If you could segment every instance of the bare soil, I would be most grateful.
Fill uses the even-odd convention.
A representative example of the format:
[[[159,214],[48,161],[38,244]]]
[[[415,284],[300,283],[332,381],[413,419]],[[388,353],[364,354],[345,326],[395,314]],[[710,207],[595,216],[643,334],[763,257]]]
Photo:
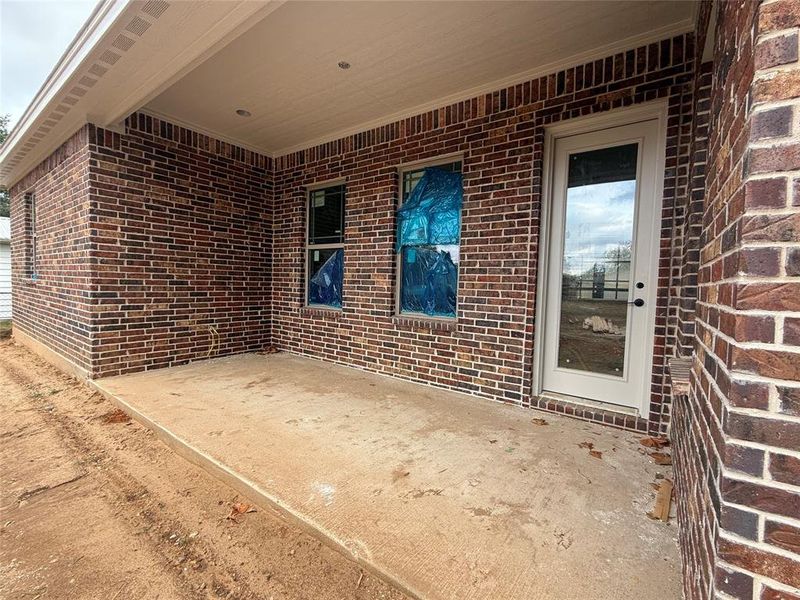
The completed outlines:
[[[41,598],[122,600],[127,599],[364,599],[400,600],[405,596],[360,569],[355,563],[289,523],[267,508],[247,506],[248,501],[200,469],[176,456],[148,431],[114,409],[105,399],[8,340],[0,344],[0,599],[33,600]]]

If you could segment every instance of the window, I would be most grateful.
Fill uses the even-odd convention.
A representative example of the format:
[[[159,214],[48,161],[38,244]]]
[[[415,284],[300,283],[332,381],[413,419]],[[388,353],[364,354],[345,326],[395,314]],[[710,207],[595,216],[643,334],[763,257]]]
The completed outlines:
[[[456,314],[460,241],[461,208],[463,196],[462,162],[451,160],[400,170],[401,201],[398,213],[397,251],[398,255],[398,283],[397,312],[402,315],[423,315],[427,317],[455,318]]]
[[[36,221],[36,198],[34,193],[29,193],[27,197],[28,225],[29,241],[28,273],[31,280],[37,280],[37,271],[38,237]]]
[[[343,275],[344,245],[345,185],[338,185],[309,191],[308,200],[308,223],[306,252],[307,256],[306,271],[306,301],[309,306],[320,306],[334,308],[341,308]]]

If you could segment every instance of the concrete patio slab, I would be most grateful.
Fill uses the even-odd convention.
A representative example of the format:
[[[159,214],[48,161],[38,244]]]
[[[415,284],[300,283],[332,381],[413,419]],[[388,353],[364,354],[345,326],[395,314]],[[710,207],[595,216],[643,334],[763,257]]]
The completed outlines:
[[[647,519],[655,495],[650,484],[662,469],[641,453],[637,435],[558,416],[496,403],[282,353],[273,355],[243,355],[97,381],[95,387],[154,430],[179,452],[219,475],[254,499],[277,508],[410,594],[422,598],[445,599],[675,599],[681,597],[676,527]],[[589,442],[602,456],[591,456],[584,442]]]

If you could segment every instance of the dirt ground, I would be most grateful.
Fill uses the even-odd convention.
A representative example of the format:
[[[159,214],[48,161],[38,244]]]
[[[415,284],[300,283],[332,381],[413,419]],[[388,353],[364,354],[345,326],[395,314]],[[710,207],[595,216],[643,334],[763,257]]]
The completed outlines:
[[[558,361],[560,367],[571,368],[610,375],[621,376],[624,362],[625,336],[605,333],[595,333],[590,329],[583,329],[584,319],[597,315],[609,320],[624,331],[626,325],[628,305],[626,301],[596,300],[571,300],[562,302],[561,323],[561,340]]]
[[[106,400],[8,340],[0,342],[0,596],[8,600],[64,599],[194,599],[217,598],[246,599],[374,599],[397,600],[406,597],[360,569],[342,555],[284,521],[279,515],[261,507],[228,519],[234,505],[248,500],[171,452],[149,432],[114,409]]]

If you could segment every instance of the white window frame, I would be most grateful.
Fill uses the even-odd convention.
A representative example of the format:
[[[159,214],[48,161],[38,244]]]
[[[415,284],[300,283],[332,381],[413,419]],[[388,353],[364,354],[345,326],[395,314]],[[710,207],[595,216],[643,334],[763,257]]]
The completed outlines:
[[[307,187],[305,197],[306,208],[305,254],[304,262],[305,266],[304,287],[304,307],[320,310],[342,311],[342,307],[311,303],[309,299],[311,272],[310,250],[345,249],[345,233],[347,188],[345,179],[337,179],[332,181],[321,182]],[[318,191],[342,186],[342,241],[337,243],[321,244],[310,244],[311,201],[312,195]]]
[[[462,178],[464,170],[464,156],[460,153],[441,155],[432,159],[425,159],[401,164],[397,166],[398,178],[398,192],[397,207],[403,206],[404,198],[404,190],[405,174],[411,171],[417,171],[421,169],[460,162]],[[403,312],[401,308],[402,278],[402,249],[394,251],[396,255],[395,284],[395,316],[401,318],[409,318],[417,320],[452,322],[456,321],[458,317],[459,294],[457,289],[456,298],[455,316],[429,315],[425,313],[413,312]],[[457,267],[457,281],[460,288],[461,276],[461,230],[459,236],[459,259]],[[462,207],[462,225],[463,223],[463,205]]]

